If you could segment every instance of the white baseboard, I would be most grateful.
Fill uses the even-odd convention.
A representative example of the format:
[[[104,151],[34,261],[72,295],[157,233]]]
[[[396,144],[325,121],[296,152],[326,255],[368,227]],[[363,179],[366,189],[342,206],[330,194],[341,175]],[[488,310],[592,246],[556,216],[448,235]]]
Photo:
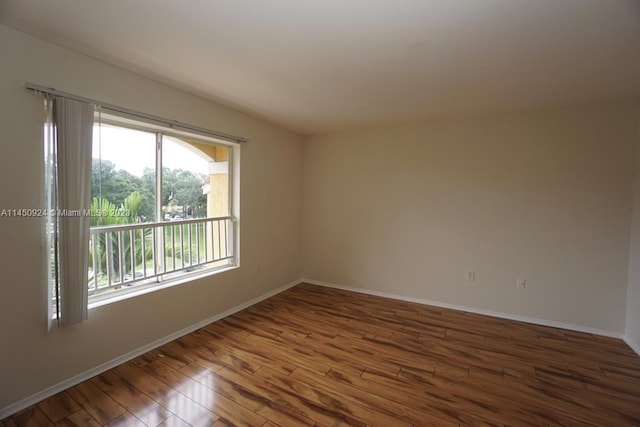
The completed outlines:
[[[606,330],[548,320],[535,318],[500,312],[472,307],[464,306],[426,299],[411,297],[372,290],[342,285],[310,279],[302,279],[302,282],[327,287],[366,294],[422,304],[468,312],[511,320],[540,325],[605,336],[617,338],[623,338],[623,334],[617,332]]]
[[[627,344],[633,350],[640,356],[640,344],[635,341],[631,338],[624,334],[623,339]]]
[[[209,324],[231,315],[257,303],[284,291],[302,282],[300,279],[273,290],[244,303],[229,309],[221,313],[191,325],[178,331],[152,342],[95,367],[76,375],[6,407],[0,409],[0,420],[5,418],[60,392],[139,356],[147,352],[190,333]]]

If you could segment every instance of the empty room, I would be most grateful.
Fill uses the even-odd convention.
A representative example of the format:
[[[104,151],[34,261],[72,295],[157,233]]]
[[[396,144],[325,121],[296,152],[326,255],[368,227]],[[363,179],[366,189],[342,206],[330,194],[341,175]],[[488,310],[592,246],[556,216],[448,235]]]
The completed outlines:
[[[0,0],[0,272],[0,426],[360,426],[555,425],[639,426],[640,415],[640,0],[108,0]]]

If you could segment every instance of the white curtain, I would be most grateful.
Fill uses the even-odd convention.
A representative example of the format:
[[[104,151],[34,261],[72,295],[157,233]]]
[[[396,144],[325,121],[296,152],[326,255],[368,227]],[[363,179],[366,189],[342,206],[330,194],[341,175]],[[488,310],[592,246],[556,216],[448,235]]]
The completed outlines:
[[[87,319],[89,238],[90,216],[86,213],[90,210],[91,196],[92,140],[94,109],[93,105],[55,96],[53,107],[53,121],[56,135],[57,179],[57,207],[59,212],[57,228],[58,248],[58,275],[59,320],[62,326],[80,323]]]

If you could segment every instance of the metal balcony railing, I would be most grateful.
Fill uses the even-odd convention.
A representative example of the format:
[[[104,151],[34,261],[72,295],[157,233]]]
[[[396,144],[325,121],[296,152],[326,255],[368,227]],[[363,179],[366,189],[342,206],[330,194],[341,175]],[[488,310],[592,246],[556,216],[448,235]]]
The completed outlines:
[[[90,228],[89,257],[89,295],[94,295],[110,289],[159,282],[166,276],[172,277],[187,272],[194,271],[209,267],[221,267],[232,265],[234,261],[235,233],[235,218],[230,216],[224,217],[194,219],[175,221],[96,227]]]

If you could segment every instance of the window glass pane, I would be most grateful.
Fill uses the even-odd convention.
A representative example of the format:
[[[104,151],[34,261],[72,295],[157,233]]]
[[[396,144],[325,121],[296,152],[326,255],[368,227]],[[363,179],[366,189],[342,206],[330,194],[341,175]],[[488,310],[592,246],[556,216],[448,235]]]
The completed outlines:
[[[100,212],[96,215],[92,215],[91,226],[106,225],[114,225],[141,222],[152,222],[156,220],[155,215],[155,160],[156,134],[117,126],[102,124],[94,126],[92,155],[93,159],[92,174],[92,209]]]
[[[93,138],[92,207],[88,280],[90,298],[108,299],[111,292],[126,292],[129,287],[149,287],[203,270],[224,268],[235,264],[234,237],[236,223],[230,218],[229,163],[230,148],[201,142],[195,138],[168,136],[154,130],[144,131],[144,124],[122,122],[108,118],[95,126]],[[162,169],[156,167],[158,154],[162,161]]]
[[[162,148],[163,154],[162,161],[163,165],[162,176],[162,205],[163,219],[167,221],[184,219],[203,218],[207,216],[207,197],[202,190],[208,175],[209,163],[213,161],[213,152],[209,153],[207,149],[215,151],[215,147],[206,145],[202,147],[196,143],[188,142],[184,140],[169,136],[163,136]]]

